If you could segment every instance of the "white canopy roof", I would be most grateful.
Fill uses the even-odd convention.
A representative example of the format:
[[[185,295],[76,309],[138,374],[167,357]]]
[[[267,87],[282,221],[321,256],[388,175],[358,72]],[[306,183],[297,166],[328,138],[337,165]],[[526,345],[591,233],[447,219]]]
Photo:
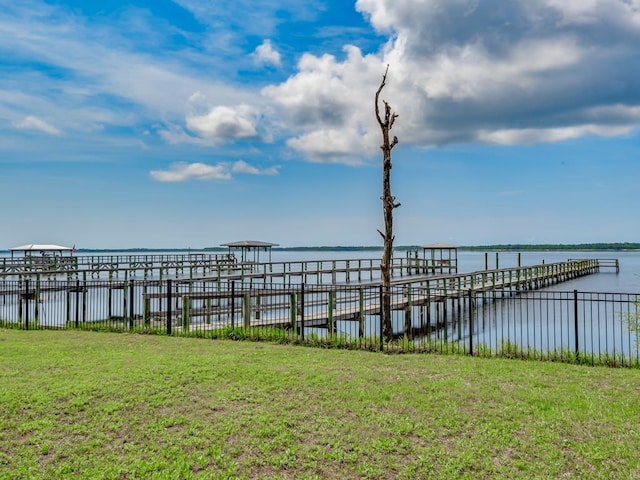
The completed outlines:
[[[459,248],[455,245],[454,245],[446,243],[433,243],[435,244],[426,245],[421,247],[421,248],[426,249],[432,249],[434,250],[439,249],[443,250],[448,249],[453,250]]]
[[[63,246],[52,244],[27,244],[10,248],[11,251],[71,251],[75,249],[72,247]]]
[[[263,248],[267,248],[275,246],[279,246],[278,244],[267,242],[251,240],[245,240],[241,241],[234,242],[221,244],[223,246],[233,248],[256,248],[258,247]]]

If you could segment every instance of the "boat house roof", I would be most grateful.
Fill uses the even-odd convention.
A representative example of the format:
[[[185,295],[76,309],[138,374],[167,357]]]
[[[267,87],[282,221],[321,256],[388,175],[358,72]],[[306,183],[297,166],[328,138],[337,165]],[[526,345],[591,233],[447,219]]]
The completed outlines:
[[[459,248],[455,245],[444,243],[436,243],[428,245],[427,245],[420,247],[426,250],[427,249],[434,250],[438,249],[443,250],[448,249],[453,250],[451,249],[455,249]]]
[[[253,252],[253,262],[260,262],[260,251],[268,252],[269,262],[271,261],[271,250],[273,246],[278,246],[278,244],[267,242],[251,240],[243,240],[240,241],[221,244],[221,246],[228,247],[230,252],[233,250],[239,250],[241,257],[240,261],[243,263],[249,262],[249,252]]]
[[[267,242],[251,240],[243,240],[241,241],[233,242],[221,244],[221,246],[232,248],[268,248],[276,246],[280,246],[278,244]]]
[[[27,244],[10,248],[10,251],[25,251],[23,252],[32,251],[71,251],[75,248],[70,247],[52,244]]]

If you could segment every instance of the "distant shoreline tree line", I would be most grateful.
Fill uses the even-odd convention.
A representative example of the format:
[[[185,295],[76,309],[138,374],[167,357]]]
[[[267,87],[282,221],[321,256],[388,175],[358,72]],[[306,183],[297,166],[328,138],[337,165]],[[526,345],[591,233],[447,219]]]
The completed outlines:
[[[510,251],[514,252],[519,251],[523,252],[530,251],[635,251],[640,250],[640,243],[626,242],[615,242],[613,243],[591,243],[569,244],[502,244],[458,246],[459,251]],[[192,251],[197,252],[225,252],[229,250],[224,247],[207,247],[203,248],[136,248],[102,249],[80,248],[76,249],[76,253],[91,252],[126,252],[130,253],[179,252],[183,253]],[[296,247],[273,247],[273,251],[313,252],[334,251],[352,252],[365,251],[383,251],[383,246],[298,246]],[[422,250],[422,246],[414,245],[396,246],[395,251],[409,251]]]
[[[483,245],[459,246],[459,251],[572,251],[627,251],[640,250],[640,243],[622,242],[615,243],[593,243],[571,244],[505,244]],[[374,251],[382,251],[383,246],[317,246],[313,247],[274,247],[273,251]],[[398,251],[407,251],[422,250],[422,246],[414,245],[394,247]]]
[[[570,244],[503,244],[476,246],[468,246],[460,247],[459,250],[478,251],[484,251],[488,250],[495,251],[627,251],[640,250],[640,243],[624,242],[620,243],[592,243]]]

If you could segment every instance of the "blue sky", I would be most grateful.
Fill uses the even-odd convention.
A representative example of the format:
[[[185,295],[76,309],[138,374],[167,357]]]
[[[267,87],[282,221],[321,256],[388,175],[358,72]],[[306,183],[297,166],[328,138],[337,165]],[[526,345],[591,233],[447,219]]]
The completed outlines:
[[[381,245],[377,229],[382,229],[380,132],[374,117],[373,97],[388,63],[390,72],[382,95],[399,115],[393,130],[400,142],[393,152],[392,189],[402,206],[395,211],[396,245],[448,242],[463,245],[503,243],[570,243],[640,241],[638,160],[640,147],[640,0],[243,0],[101,0],[0,0],[0,199],[2,206],[0,249],[26,243],[59,243],[86,248],[169,247],[200,248],[248,238],[286,245]]]

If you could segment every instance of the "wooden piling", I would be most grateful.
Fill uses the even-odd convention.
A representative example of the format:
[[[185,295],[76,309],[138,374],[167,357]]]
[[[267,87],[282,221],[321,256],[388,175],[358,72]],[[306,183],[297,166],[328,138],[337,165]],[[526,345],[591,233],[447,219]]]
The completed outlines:
[[[245,293],[243,297],[242,312],[243,324],[244,328],[250,328],[251,324],[251,297],[249,293]]]

